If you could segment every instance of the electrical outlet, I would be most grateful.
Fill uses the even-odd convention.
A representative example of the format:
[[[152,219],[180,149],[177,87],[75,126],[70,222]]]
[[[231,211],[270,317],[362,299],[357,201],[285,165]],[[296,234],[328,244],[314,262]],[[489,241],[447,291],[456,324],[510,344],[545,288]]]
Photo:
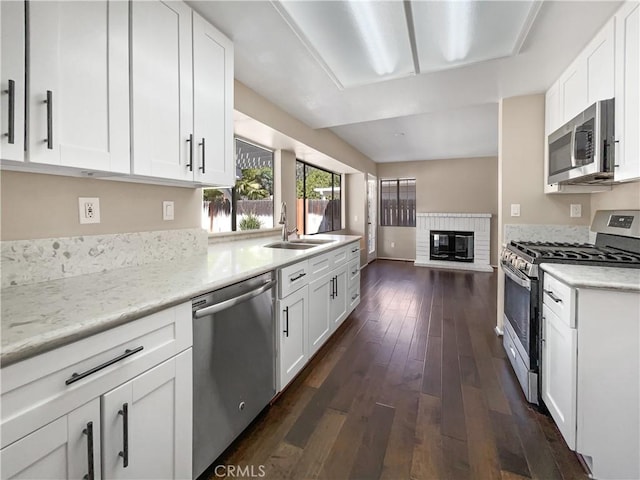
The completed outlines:
[[[511,216],[514,217],[519,217],[520,215],[520,204],[511,204]]]
[[[174,220],[174,202],[172,201],[163,201],[163,220],[167,221]]]
[[[100,209],[99,198],[95,197],[79,197],[79,216],[80,224],[96,224],[100,223]]]
[[[575,217],[573,218],[581,217],[582,215],[581,208],[581,204],[571,204],[570,207],[570,217]]]

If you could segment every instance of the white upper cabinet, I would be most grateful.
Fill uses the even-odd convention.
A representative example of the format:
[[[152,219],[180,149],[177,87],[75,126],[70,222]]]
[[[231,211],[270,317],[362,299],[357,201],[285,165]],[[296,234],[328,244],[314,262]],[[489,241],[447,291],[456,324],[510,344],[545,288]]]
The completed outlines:
[[[235,182],[235,170],[233,136],[233,47],[231,41],[194,12],[193,17],[193,92],[194,134],[197,150],[194,180],[206,184],[233,186]]]
[[[132,134],[133,174],[210,185],[232,185],[236,182],[233,156],[233,47],[230,41],[182,2],[153,0],[132,3],[131,33],[132,71]]]
[[[600,100],[609,99],[614,97],[614,52],[615,36],[614,21],[609,21],[593,40],[589,44],[585,50],[584,54],[585,58],[587,96],[585,108]]]
[[[155,0],[131,2],[131,40],[132,124],[132,174],[180,180],[193,180],[193,161],[194,147],[189,141],[193,132],[192,85],[192,10],[182,2],[163,2]]]
[[[1,41],[0,90],[0,156],[3,160],[24,161],[24,106],[25,84],[25,6],[24,2],[0,2]]]
[[[562,124],[580,113],[587,105],[587,89],[586,64],[583,58],[578,58],[560,78],[559,82],[561,107],[562,111]]]
[[[29,115],[28,158],[29,162],[115,172],[130,173],[129,135],[129,108],[128,3],[104,1],[86,2],[51,2],[39,1],[29,2],[29,90],[28,101]]]
[[[615,181],[628,181],[640,178],[640,5],[636,2],[628,2],[616,14],[615,93],[616,100],[615,109],[615,124],[618,147],[616,154],[614,177]]]

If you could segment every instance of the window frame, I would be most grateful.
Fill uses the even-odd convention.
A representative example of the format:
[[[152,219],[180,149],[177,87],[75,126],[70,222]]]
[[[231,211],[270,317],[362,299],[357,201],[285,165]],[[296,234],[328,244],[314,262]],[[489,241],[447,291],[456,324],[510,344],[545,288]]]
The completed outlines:
[[[338,228],[335,228],[321,232],[310,233],[306,233],[307,227],[307,211],[303,212],[302,218],[303,224],[302,226],[303,234],[308,235],[324,234],[342,230],[342,223],[343,191],[343,183],[342,173],[336,172],[310,163],[296,158],[296,165],[301,164],[303,168],[303,181],[302,186],[303,198],[303,208],[305,209],[307,197],[306,196],[306,168],[311,167],[324,172],[328,173],[332,175],[331,195],[331,201],[335,200],[335,191],[336,183],[335,178],[339,177],[340,196],[339,200],[340,204],[339,209],[339,223]],[[332,226],[335,226],[334,210],[332,210]],[[296,176],[296,186],[297,184],[297,174]],[[296,195],[296,201],[298,198],[296,193]]]
[[[379,206],[378,225],[381,227],[408,227],[415,228],[416,226],[417,202],[415,197],[417,197],[417,179],[414,177],[408,177],[404,178],[395,178],[379,179],[378,185],[379,191]],[[413,223],[404,225],[399,223],[400,201],[401,197],[400,182],[404,181],[413,181],[414,191],[414,202]],[[396,195],[395,223],[382,224],[383,217],[382,212],[384,212],[383,203],[383,183],[391,183],[391,184],[395,183]]]
[[[271,153],[271,169],[273,181],[271,194],[272,202],[271,215],[273,219],[273,225],[255,230],[242,230],[238,229],[238,208],[237,203],[238,201],[236,184],[238,180],[234,171],[234,177],[235,181],[233,186],[221,187],[207,187],[203,188],[203,195],[205,190],[224,190],[229,189],[231,194],[231,231],[212,232],[208,228],[206,229],[209,236],[214,235],[225,235],[244,232],[250,232],[272,230],[276,228],[275,209],[276,190],[275,185],[275,156],[276,150],[265,146],[241,136],[234,135],[234,154],[236,157],[234,163],[234,168],[237,168],[237,143],[238,141],[263,150],[267,151]]]

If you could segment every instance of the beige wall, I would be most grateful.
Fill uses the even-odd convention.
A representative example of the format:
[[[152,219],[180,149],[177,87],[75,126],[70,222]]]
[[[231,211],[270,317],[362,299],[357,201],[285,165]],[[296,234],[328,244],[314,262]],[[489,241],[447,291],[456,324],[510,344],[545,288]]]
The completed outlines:
[[[118,233],[200,227],[201,219],[201,189],[169,187],[82,178],[7,171],[1,171],[0,176],[1,200],[1,240],[10,240]],[[79,224],[78,197],[100,197],[101,224]],[[175,221],[162,221],[162,200],[173,200],[175,207]]]
[[[612,190],[609,192],[596,193],[591,195],[591,219],[597,210],[622,209],[640,209],[640,182],[632,182],[613,186]]]
[[[401,178],[416,178],[416,200],[417,212],[474,213],[491,213],[491,263],[496,264],[497,240],[497,211],[498,207],[497,190],[497,157],[482,157],[478,158],[450,159],[378,164],[378,179]],[[379,227],[378,255],[381,257],[415,259],[415,228],[403,227]],[[390,247],[393,241],[396,247]]]
[[[366,265],[367,261],[367,252],[365,246],[364,239],[367,234],[366,229],[366,174],[360,173],[355,174],[345,174],[346,197],[345,220],[344,224],[347,232],[357,235],[361,235],[363,239],[361,243],[361,265]]]

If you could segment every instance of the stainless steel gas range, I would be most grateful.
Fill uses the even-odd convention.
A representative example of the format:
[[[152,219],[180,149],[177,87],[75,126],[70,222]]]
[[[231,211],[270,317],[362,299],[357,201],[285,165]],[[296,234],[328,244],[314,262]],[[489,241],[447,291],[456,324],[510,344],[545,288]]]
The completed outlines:
[[[640,210],[610,211],[597,211],[591,226],[591,231],[597,233],[595,244],[549,243],[521,241],[512,241],[502,249],[500,263],[505,274],[504,295],[504,345],[517,377],[528,401],[539,405],[540,380],[539,375],[540,326],[542,271],[538,269],[539,264],[546,262],[603,266],[612,266],[624,268],[640,268]],[[507,334],[514,342],[507,342]]]

